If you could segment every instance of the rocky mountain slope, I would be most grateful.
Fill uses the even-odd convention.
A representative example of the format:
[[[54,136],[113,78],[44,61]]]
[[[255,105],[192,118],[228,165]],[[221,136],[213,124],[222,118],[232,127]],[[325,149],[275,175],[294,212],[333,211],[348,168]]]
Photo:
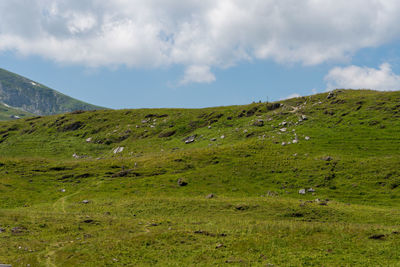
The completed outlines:
[[[102,109],[101,107],[95,106],[72,98],[62,94],[41,84],[26,78],[3,69],[0,69],[0,102],[9,106],[15,108],[37,115],[47,115],[64,113],[79,110],[91,110]]]

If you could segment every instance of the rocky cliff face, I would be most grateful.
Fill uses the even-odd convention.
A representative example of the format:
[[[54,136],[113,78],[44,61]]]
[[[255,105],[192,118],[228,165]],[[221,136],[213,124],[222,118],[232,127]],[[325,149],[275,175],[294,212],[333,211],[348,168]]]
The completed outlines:
[[[71,98],[45,86],[35,82],[26,78],[2,69],[0,69],[0,102],[8,105],[12,107],[18,108],[37,115],[47,115],[71,112],[77,110],[86,110],[103,109],[100,107],[96,106]]]

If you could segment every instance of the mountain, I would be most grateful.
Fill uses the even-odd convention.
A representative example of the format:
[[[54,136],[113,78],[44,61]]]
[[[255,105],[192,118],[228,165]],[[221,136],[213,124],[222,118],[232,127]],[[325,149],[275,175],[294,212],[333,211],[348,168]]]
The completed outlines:
[[[60,93],[39,83],[3,69],[0,69],[0,102],[9,106],[15,108],[37,115],[47,115],[58,114],[80,110],[92,110],[103,109],[103,108],[80,101]]]
[[[198,109],[151,109],[82,111],[59,115],[35,117],[0,123],[0,262],[21,266],[201,266],[398,266],[400,259],[400,92],[380,92],[365,90],[336,90],[332,92],[268,103]]]

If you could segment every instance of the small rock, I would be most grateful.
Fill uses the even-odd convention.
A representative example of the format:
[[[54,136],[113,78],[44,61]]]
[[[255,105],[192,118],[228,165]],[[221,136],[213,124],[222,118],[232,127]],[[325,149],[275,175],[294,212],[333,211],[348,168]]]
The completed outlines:
[[[304,194],[302,195],[306,194],[306,190],[304,189],[300,189],[298,193],[300,194]]]
[[[208,126],[208,129],[211,129],[212,127],[213,126]]]
[[[211,193],[212,194],[207,195],[206,198],[209,199],[216,197],[215,196],[215,195]]]
[[[216,245],[216,249],[226,247],[222,244],[220,243]]]
[[[333,92],[329,92],[328,97],[327,95],[327,99],[330,99],[336,96],[334,94]]]
[[[224,139],[226,137],[223,135],[219,138]]]
[[[311,137],[307,136],[306,135],[305,140],[309,141],[307,140],[310,140],[310,138]]]
[[[85,204],[89,204],[91,202],[88,200],[83,200],[82,203]]]
[[[182,178],[179,178],[177,182],[178,184],[178,186],[185,186],[189,184]]]
[[[322,159],[325,161],[331,161],[333,158],[329,156],[327,156]]]
[[[212,139],[209,140],[212,141],[213,141],[213,142],[217,140],[216,138],[212,138]]]
[[[60,190],[62,193],[66,192],[66,189],[62,189]]]
[[[24,227],[15,227],[11,229],[11,232],[14,234],[19,234],[25,232],[27,229]]]
[[[5,228],[0,228],[0,233],[3,233],[7,230]]]
[[[196,137],[198,136],[196,135],[192,135],[194,136],[190,136],[186,138],[183,140],[185,143],[185,144],[189,144],[194,142]]]
[[[282,142],[281,144],[282,146],[286,146],[287,145],[286,142]]]
[[[113,152],[114,154],[121,153],[124,149],[124,147],[118,147],[114,149]]]
[[[281,132],[286,132],[287,130],[287,128],[283,128],[279,129]]]
[[[297,144],[298,142],[297,138],[296,140],[295,138],[292,142],[293,144]]]
[[[260,119],[256,120],[253,124],[253,126],[257,126],[260,127],[264,126],[264,121]]]
[[[308,120],[308,117],[305,115],[301,115],[301,119],[304,120]]]
[[[92,138],[90,137],[86,139],[86,142],[90,143],[92,140]]]
[[[315,189],[311,188],[307,189],[307,193],[308,192],[312,193],[315,192]]]

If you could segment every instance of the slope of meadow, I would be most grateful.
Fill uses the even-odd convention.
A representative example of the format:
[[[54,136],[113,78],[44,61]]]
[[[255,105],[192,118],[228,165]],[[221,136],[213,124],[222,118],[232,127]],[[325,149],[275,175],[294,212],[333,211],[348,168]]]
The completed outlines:
[[[379,92],[363,90],[337,90],[331,95],[323,94],[286,100],[279,103],[255,103],[250,105],[197,109],[159,109],[86,111],[54,116],[39,117],[0,123],[0,262],[23,266],[177,266],[212,266],[216,265],[255,266],[397,266],[400,261],[400,133],[400,92]],[[305,188],[305,194],[298,193]]]

